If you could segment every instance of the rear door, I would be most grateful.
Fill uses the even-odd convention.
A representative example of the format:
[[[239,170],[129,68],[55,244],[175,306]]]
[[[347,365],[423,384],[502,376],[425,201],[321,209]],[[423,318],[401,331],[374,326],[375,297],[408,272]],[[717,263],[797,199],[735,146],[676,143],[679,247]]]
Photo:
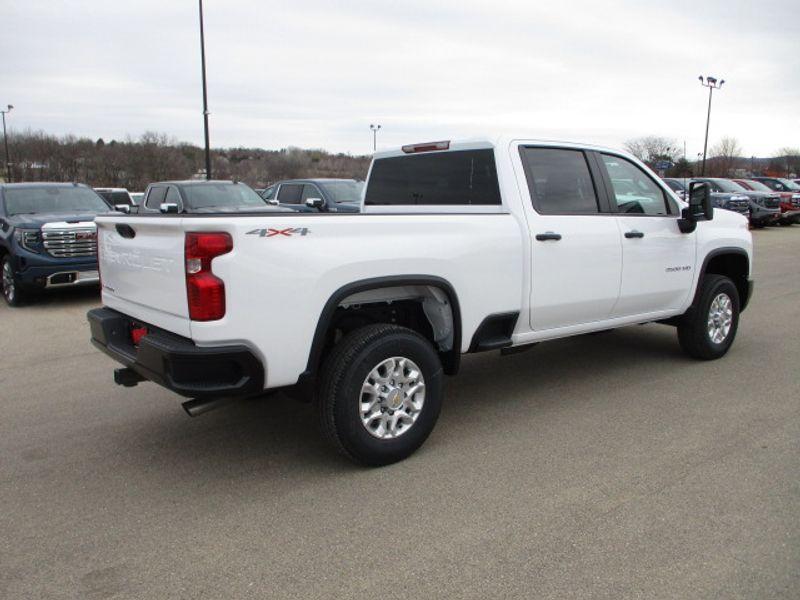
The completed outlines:
[[[611,202],[612,208],[616,211],[623,256],[622,278],[619,298],[611,317],[624,317],[680,309],[692,288],[696,248],[696,235],[681,233],[678,226],[679,208],[652,176],[634,162],[618,155],[600,153],[596,155]]]
[[[530,221],[531,271],[530,323],[532,328],[539,331],[601,321],[608,318],[618,298],[621,274],[622,252],[617,223],[610,211],[586,152],[573,148],[523,146],[520,152],[534,214]]]

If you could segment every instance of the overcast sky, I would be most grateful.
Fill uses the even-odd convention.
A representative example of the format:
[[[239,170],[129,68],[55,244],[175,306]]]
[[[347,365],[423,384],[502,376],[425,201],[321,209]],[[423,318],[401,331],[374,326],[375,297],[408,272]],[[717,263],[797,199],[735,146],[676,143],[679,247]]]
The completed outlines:
[[[371,152],[370,122],[380,123],[379,146],[504,133],[617,145],[632,137],[654,133],[686,142],[690,160],[702,149],[707,97],[697,78],[706,73],[727,80],[713,103],[710,145],[724,135],[736,136],[747,155],[769,156],[782,146],[800,146],[800,34],[796,1],[725,0],[603,1],[421,1],[205,0],[205,28],[212,145],[279,148],[291,145],[357,153]],[[202,145],[202,112],[197,0],[80,1],[0,0],[0,105],[15,104],[8,122],[15,130],[29,128],[53,133],[119,139],[152,130]]]

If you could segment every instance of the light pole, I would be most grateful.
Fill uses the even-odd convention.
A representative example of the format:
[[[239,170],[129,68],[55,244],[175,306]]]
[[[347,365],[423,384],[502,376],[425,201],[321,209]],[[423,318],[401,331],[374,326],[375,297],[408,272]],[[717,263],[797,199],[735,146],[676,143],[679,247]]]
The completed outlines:
[[[6,180],[6,181],[11,183],[10,163],[8,142],[6,128],[6,118],[5,120],[6,113],[10,112],[15,106],[8,104],[6,110],[0,110],[2,114],[3,132],[5,151]]]
[[[200,43],[201,47],[202,86],[204,124],[206,179],[211,180],[211,161],[210,152],[209,129],[209,115],[207,99],[206,70],[204,38],[203,13],[203,1],[199,0]]]
[[[701,176],[705,176],[705,170],[707,150],[708,137],[710,120],[711,104],[713,92],[714,89],[720,89],[726,80],[718,80],[711,76],[703,77],[702,74],[699,78],[701,85],[709,88],[709,93],[708,108],[703,157],[701,172]]]
[[[375,152],[377,148],[377,134],[378,130],[380,130],[382,126],[379,124],[370,124],[370,129],[373,133],[373,151]]]

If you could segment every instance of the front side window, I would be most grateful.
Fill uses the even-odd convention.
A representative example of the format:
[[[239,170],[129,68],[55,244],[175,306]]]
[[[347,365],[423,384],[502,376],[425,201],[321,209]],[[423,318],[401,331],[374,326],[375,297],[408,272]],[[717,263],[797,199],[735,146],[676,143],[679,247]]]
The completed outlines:
[[[314,185],[308,184],[304,184],[301,200],[303,202],[311,198],[315,198],[324,199],[324,197],[319,189]]]
[[[666,215],[670,214],[669,204],[662,188],[638,166],[626,159],[617,156],[602,154],[602,160],[608,174],[614,195],[612,203],[616,205],[618,211],[625,214]]]
[[[147,209],[158,210],[160,206],[164,201],[166,193],[166,187],[159,186],[157,187],[152,187],[148,193],[145,205]]]
[[[282,184],[279,189],[277,198],[280,203],[289,204],[299,204],[302,196],[303,184]]]
[[[585,154],[579,150],[551,148],[521,148],[521,154],[533,205],[539,214],[557,214],[566,215],[595,214],[599,212],[598,199]]]
[[[180,206],[181,202],[181,198],[179,193],[176,187],[170,186],[167,190],[165,198],[165,203],[174,204]]]
[[[366,191],[365,205],[497,205],[501,203],[493,150],[489,149],[452,151],[375,159]]]

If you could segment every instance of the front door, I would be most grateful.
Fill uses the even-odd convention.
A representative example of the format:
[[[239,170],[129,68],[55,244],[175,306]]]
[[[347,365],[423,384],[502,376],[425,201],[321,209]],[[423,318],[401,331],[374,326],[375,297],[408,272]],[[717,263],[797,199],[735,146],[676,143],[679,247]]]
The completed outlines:
[[[696,248],[696,235],[681,233],[678,226],[679,207],[653,178],[632,161],[616,155],[599,154],[599,162],[609,189],[612,205],[618,212],[619,235],[623,250],[622,280],[619,299],[612,313],[615,318],[677,310],[683,305],[691,289],[694,275]]]
[[[520,150],[534,212],[530,220],[531,268],[530,324],[533,330],[539,331],[602,321],[608,318],[618,298],[621,274],[622,252],[618,227],[614,215],[603,209],[586,153],[580,149],[527,146]]]

